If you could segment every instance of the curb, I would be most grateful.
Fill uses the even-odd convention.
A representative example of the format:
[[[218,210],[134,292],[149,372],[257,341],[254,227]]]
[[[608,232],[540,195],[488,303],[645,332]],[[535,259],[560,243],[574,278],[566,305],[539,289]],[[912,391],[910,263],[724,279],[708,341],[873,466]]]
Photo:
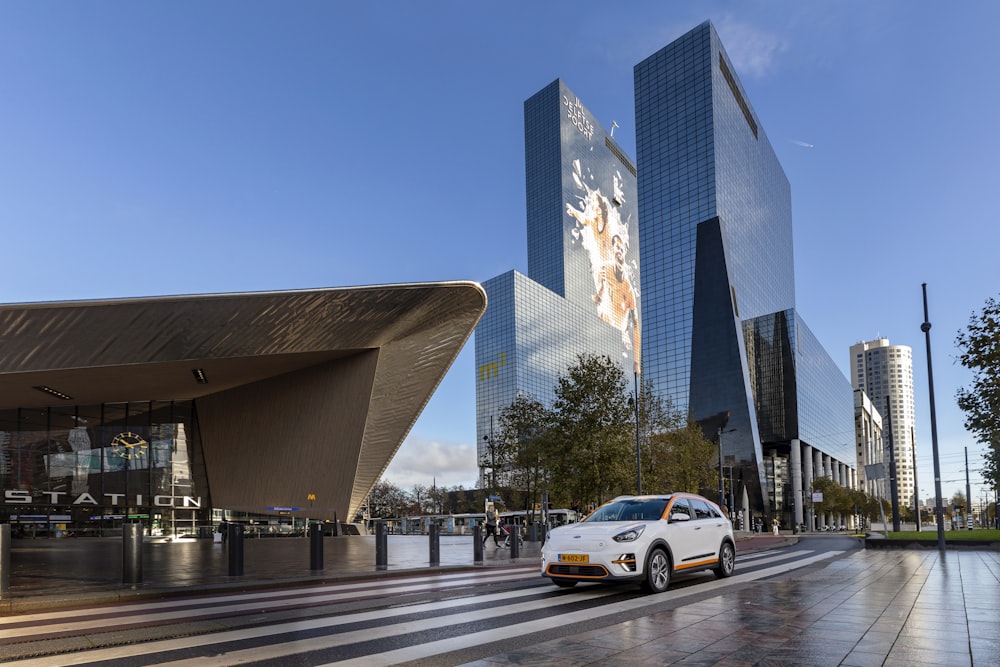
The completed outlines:
[[[936,550],[938,546],[937,540],[917,540],[887,539],[882,536],[868,537],[864,539],[865,549],[886,550],[901,550],[905,549],[924,550]],[[945,540],[945,547],[949,550],[977,550],[1000,551],[1000,542],[984,540]]]

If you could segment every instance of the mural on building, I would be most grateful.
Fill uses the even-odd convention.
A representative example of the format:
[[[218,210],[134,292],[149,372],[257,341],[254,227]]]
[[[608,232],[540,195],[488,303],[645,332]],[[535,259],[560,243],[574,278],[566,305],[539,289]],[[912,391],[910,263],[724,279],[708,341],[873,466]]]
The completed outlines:
[[[572,160],[572,178],[576,188],[572,201],[566,202],[566,212],[570,219],[572,240],[587,256],[593,284],[592,298],[598,316],[621,332],[624,356],[631,353],[635,372],[640,370],[641,330],[639,316],[638,269],[637,252],[629,260],[631,215],[623,221],[621,208],[626,202],[621,173],[615,169],[609,188],[610,198],[603,193],[592,170],[583,166],[580,158]]]

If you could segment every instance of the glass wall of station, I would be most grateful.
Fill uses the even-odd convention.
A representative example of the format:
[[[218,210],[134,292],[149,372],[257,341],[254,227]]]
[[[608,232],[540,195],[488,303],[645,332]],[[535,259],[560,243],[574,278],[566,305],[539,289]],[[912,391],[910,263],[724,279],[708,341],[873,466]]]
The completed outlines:
[[[0,521],[10,522],[14,537],[110,536],[120,534],[122,522],[141,520],[150,536],[196,535],[210,529],[211,507],[193,401],[150,401],[0,410],[0,486],[4,491],[0,504]]]

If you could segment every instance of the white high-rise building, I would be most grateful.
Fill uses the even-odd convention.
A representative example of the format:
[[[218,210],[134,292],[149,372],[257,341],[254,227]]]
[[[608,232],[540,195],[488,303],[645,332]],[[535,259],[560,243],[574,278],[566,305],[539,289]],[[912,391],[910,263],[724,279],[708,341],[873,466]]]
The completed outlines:
[[[914,507],[917,500],[917,488],[915,450],[915,417],[913,383],[912,350],[909,346],[891,345],[886,337],[871,341],[858,343],[850,347],[851,363],[851,381],[854,389],[861,389],[870,399],[875,409],[882,414],[883,442],[886,449],[891,445],[896,465],[896,474],[900,506]],[[890,459],[888,449],[884,457],[887,476]]]

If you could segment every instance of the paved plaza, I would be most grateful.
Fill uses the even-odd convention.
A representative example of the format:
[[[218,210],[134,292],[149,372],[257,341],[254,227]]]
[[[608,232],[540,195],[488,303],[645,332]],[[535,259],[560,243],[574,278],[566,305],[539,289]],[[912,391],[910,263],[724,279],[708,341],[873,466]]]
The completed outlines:
[[[791,577],[740,588],[674,609],[539,644],[469,664],[480,667],[504,665],[600,665],[604,667],[635,667],[645,665],[711,665],[721,667],[947,667],[1000,665],[1000,552],[990,551],[882,550],[858,549],[819,569],[796,570]]]
[[[481,666],[517,664],[686,665],[901,665],[1000,665],[1000,552],[993,550],[866,550],[859,540],[858,547],[822,567],[815,566],[792,571],[788,577],[736,586],[719,595],[622,623],[524,647],[472,663]],[[141,585],[122,585],[122,542],[121,538],[14,540],[11,556],[11,587],[0,601],[0,613],[214,591],[322,582],[348,578],[389,577],[431,568],[428,537],[390,535],[387,541],[387,567],[376,568],[375,537],[340,537],[324,539],[323,570],[311,571],[309,538],[248,539],[244,543],[244,575],[229,577],[226,545],[206,540],[143,543]],[[504,566],[539,562],[539,543],[525,542],[516,561],[506,549],[486,546],[482,562],[475,562],[471,536],[441,536],[439,569]],[[746,536],[738,542],[740,554],[794,545],[797,536]]]

